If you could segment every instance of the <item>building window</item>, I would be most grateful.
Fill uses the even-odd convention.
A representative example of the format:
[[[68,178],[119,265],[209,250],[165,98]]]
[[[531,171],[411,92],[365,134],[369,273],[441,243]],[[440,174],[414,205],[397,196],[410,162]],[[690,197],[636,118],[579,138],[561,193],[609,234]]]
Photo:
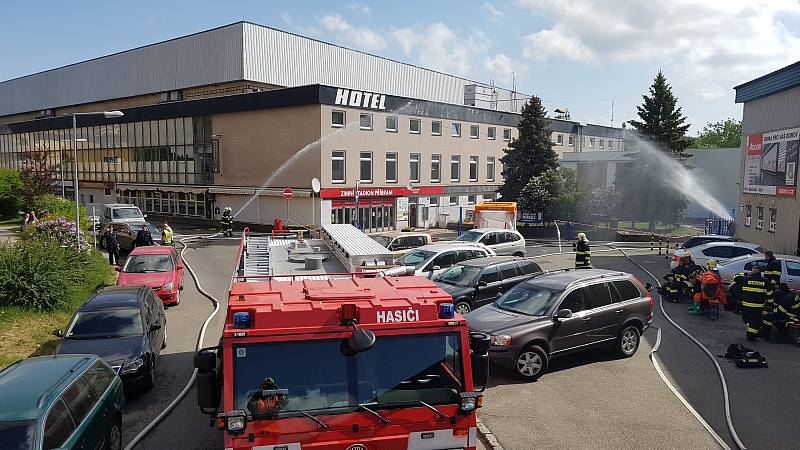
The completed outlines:
[[[431,157],[431,182],[438,183],[441,179],[441,155],[437,154],[433,154]]]
[[[487,139],[493,140],[496,139],[496,127],[488,127],[487,130]]]
[[[461,124],[459,123],[452,123],[451,126],[451,136],[454,137],[460,137],[461,135]]]
[[[429,200],[429,205],[432,206],[438,206],[439,204],[439,198],[437,197],[430,197]]]
[[[107,196],[111,196],[111,189],[106,188],[105,190],[104,188],[104,195]]]
[[[452,155],[451,160],[451,181],[456,182],[460,181],[460,155]]]
[[[487,157],[487,167],[486,178],[488,182],[493,182],[495,179],[495,157]]]
[[[361,113],[363,114],[360,114],[360,129],[365,130],[372,130],[373,116],[372,114],[365,113]]]
[[[469,165],[469,181],[478,181],[478,156],[470,156]]]
[[[397,153],[386,153],[386,176],[385,180],[389,183],[393,183],[397,182]]]
[[[556,142],[558,144],[556,145],[563,146],[563,135],[561,134],[557,134],[557,138]]]
[[[476,195],[469,195],[468,198],[468,202],[466,202],[470,205],[474,205],[476,202]]]
[[[340,128],[345,126],[345,121],[346,115],[345,111],[335,110],[331,112],[331,126],[336,128]]]
[[[442,122],[440,121],[433,121],[431,125],[431,134],[435,136],[441,136],[442,130]]]
[[[510,141],[512,137],[512,130],[507,128],[503,130],[503,140],[508,141]]]
[[[757,216],[756,229],[763,229],[763,222],[764,208],[762,207],[757,207]]]
[[[420,154],[416,153],[412,153],[410,156],[410,182],[419,182],[420,174]]]
[[[752,218],[752,206],[750,205],[746,205],[745,225],[746,227],[750,227],[751,226]]]
[[[360,174],[359,172],[361,182],[372,182],[372,152],[361,152],[360,155]]]
[[[410,133],[415,134],[419,134],[421,131],[421,120],[419,119],[410,119],[409,124],[409,129]]]
[[[574,137],[571,135],[569,135],[568,138],[568,145],[570,146],[574,146]]]
[[[345,151],[332,151],[332,170],[331,175],[332,183],[345,183]]]
[[[458,205],[458,196],[451,196],[449,199],[449,204],[452,206]]]
[[[773,208],[770,208],[769,212],[770,212],[769,224],[768,231],[773,233],[776,231],[776,227],[777,209]]]
[[[600,139],[602,140],[599,140],[599,148],[602,149],[604,148],[604,140]]]
[[[594,148],[595,144],[595,139],[594,137],[590,137],[589,142],[589,146],[590,148]]]
[[[478,139],[479,137],[479,126],[477,125],[471,125],[470,128],[470,138],[474,139]]]
[[[386,119],[386,125],[385,130],[388,132],[397,132],[398,128],[398,120],[397,116],[387,116]]]

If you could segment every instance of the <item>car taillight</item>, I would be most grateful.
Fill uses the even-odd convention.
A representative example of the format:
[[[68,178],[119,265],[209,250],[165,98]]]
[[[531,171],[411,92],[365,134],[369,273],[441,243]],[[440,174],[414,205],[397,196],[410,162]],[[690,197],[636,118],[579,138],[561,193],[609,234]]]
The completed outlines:
[[[672,261],[675,262],[679,262],[680,260],[680,256],[676,255],[673,255]]]
[[[652,313],[654,308],[654,300],[651,295],[650,292],[647,292],[647,294],[649,301],[649,312]]]

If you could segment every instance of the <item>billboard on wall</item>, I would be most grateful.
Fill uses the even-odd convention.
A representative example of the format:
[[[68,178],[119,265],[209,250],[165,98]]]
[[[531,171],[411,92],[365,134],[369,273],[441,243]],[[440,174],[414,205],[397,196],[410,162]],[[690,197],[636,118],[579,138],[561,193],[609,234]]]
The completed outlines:
[[[800,147],[800,127],[765,133],[748,135],[743,192],[790,197],[795,197],[796,191],[798,156],[798,151]]]

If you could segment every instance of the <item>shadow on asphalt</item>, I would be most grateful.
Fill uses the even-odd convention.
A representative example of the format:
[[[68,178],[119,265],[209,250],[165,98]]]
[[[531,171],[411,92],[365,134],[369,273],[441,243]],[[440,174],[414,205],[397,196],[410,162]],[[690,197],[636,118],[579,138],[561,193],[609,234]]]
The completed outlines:
[[[541,377],[546,377],[550,374],[583,366],[622,359],[613,352],[613,350],[607,347],[599,347],[597,348],[575,353],[551,360],[547,372]],[[530,383],[530,382],[517,377],[512,370],[505,369],[493,363],[490,366],[490,379],[487,387],[495,387],[501,385],[506,385]]]

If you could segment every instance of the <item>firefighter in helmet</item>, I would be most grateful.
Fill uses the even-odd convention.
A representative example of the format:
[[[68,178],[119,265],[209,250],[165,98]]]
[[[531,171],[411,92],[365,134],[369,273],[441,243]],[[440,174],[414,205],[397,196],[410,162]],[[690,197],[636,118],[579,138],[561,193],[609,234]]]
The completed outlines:
[[[233,233],[233,218],[232,211],[231,207],[225,207],[222,214],[221,221],[222,229],[224,236],[230,237]]]
[[[577,234],[578,241],[574,244],[575,254],[575,268],[591,268],[591,251],[586,234],[581,232]]]
[[[768,299],[773,295],[772,284],[762,276],[760,268],[754,264],[750,274],[742,280],[741,304],[742,318],[746,326],[746,331],[747,339],[751,341],[756,340],[761,333],[763,313]]]
[[[778,291],[782,270],[781,262],[776,259],[772,251],[766,251],[764,255],[766,266],[763,271],[763,276],[771,283],[774,295],[768,298],[763,312],[762,322],[761,337],[768,338],[770,337],[773,324],[773,318],[776,314],[777,308],[775,296],[778,295]]]
[[[776,311],[774,317],[774,325],[778,331],[780,338],[786,338],[790,327],[796,327],[800,322],[800,295],[796,295],[791,291],[786,283],[780,283],[779,288],[775,295],[776,299]]]
[[[277,415],[278,411],[286,406],[289,400],[287,395],[281,391],[273,378],[267,377],[262,382],[259,390],[253,394],[248,402],[247,407],[251,414],[255,417],[271,417]]]

